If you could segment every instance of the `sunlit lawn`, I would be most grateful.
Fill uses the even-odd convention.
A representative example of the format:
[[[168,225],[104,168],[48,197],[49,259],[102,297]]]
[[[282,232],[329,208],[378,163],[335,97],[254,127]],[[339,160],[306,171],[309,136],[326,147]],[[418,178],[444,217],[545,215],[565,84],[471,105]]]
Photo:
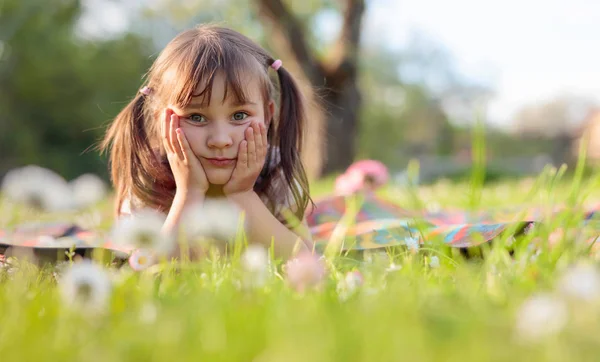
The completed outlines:
[[[596,264],[594,255],[577,234],[580,224],[571,211],[546,219],[511,256],[501,241],[482,250],[483,257],[466,258],[440,245],[431,245],[414,252],[401,248],[328,257],[326,261],[327,276],[321,284],[300,293],[289,282],[279,260],[272,263],[263,282],[254,282],[243,260],[219,258],[181,265],[168,264],[136,273],[127,266],[106,268],[113,287],[107,293],[107,304],[82,310],[63,296],[55,280],[68,266],[38,268],[15,260],[0,272],[0,361],[121,361],[182,360],[201,361],[462,361],[597,360],[600,349],[600,276],[582,263]],[[597,178],[557,177],[553,171],[534,179],[507,181],[479,188],[479,184],[442,182],[417,188],[389,187],[379,193],[407,208],[446,209],[490,208],[563,205],[576,206],[600,199]],[[112,224],[110,199],[95,208],[75,214],[41,215],[7,202],[0,203],[0,228],[35,219],[68,219],[98,230],[109,230]],[[557,236],[556,228],[564,231],[554,247],[529,248],[526,244],[535,239],[546,241]],[[313,185],[315,199],[331,190],[331,181]]]

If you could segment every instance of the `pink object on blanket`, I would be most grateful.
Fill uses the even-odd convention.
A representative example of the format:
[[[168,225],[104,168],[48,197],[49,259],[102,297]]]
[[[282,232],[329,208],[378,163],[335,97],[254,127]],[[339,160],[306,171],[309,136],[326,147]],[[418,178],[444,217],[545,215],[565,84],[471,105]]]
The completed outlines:
[[[373,179],[373,183],[378,187],[383,185],[387,183],[389,179],[389,173],[387,168],[382,162],[374,160],[362,160],[354,163],[347,169],[346,173],[352,172],[356,170],[362,172],[366,176],[368,176]]]
[[[337,177],[335,183],[335,187],[334,187],[336,195],[349,195],[354,193],[364,188],[364,174],[359,171],[354,171],[349,173],[347,172]]]
[[[362,160],[354,163],[347,169],[345,173],[341,175],[336,179],[335,186],[335,192],[339,195],[348,195],[364,189],[368,189],[372,191],[386,184],[389,180],[389,173],[387,167],[381,162],[374,160]]]

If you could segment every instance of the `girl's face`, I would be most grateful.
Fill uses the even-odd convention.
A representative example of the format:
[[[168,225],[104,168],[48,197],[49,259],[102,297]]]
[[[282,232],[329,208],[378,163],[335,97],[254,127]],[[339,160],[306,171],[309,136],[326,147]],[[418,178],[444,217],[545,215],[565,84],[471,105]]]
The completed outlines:
[[[263,98],[257,82],[245,82],[249,86],[246,90],[248,99],[246,104],[237,104],[233,92],[229,90],[227,99],[223,102],[225,91],[225,77],[221,72],[215,75],[209,106],[201,106],[201,97],[194,97],[190,104],[184,108],[170,106],[174,113],[180,117],[180,126],[183,130],[193,152],[200,161],[206,173],[208,181],[214,185],[223,185],[228,182],[237,163],[239,144],[244,138],[245,130],[254,122],[263,123],[266,127],[274,112],[274,101],[269,101],[266,115]],[[201,89],[197,89],[196,94],[200,93]]]

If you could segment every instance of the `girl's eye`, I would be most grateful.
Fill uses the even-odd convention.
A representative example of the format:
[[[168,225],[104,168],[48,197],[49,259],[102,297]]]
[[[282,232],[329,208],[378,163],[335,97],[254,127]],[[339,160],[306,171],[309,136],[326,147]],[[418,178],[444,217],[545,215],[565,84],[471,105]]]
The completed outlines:
[[[237,112],[233,115],[233,119],[236,121],[240,121],[243,120],[248,117],[248,114],[244,112]]]
[[[187,117],[190,121],[191,121],[195,123],[201,123],[205,121],[204,116],[203,116],[199,114],[194,114]]]

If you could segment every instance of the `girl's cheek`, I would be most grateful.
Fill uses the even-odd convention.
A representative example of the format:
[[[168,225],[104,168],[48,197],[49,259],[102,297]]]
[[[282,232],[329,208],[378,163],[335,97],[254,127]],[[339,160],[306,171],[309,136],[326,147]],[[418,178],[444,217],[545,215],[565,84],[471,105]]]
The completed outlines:
[[[245,133],[247,129],[250,125],[250,123],[247,124],[242,127],[243,126],[241,126],[236,129],[234,133],[234,141],[236,144],[240,142],[245,139]]]
[[[181,126],[190,146],[192,150],[196,153],[201,147],[202,142],[205,142],[205,137],[199,128],[188,124],[182,123]]]

